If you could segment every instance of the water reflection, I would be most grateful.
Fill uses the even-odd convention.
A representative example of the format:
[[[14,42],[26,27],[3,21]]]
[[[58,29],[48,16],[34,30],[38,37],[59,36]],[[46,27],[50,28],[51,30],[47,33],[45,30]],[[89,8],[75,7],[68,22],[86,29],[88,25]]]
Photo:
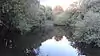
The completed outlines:
[[[63,37],[60,41],[56,41],[54,36],[52,39],[49,39],[42,43],[42,44],[39,48],[39,55],[37,56],[78,56],[78,52],[77,49],[76,49],[71,46],[69,40],[68,42],[68,38],[67,40],[65,36],[63,36]]]
[[[88,56],[100,56],[100,47],[94,46],[94,44],[93,43],[89,44],[88,44],[84,42],[75,42],[74,47],[75,47],[81,52],[78,54]]]

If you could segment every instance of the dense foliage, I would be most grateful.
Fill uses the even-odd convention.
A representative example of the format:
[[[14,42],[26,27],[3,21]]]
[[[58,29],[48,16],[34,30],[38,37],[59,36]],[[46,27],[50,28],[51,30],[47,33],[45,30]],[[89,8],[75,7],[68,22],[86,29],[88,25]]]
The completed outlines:
[[[48,9],[46,9],[46,7],[39,4],[41,3],[37,0],[1,0],[0,3],[0,41],[1,41],[0,43],[4,42],[4,39],[9,40],[11,40],[15,39],[16,41],[17,36],[21,34],[22,35],[25,33],[30,32],[28,31],[33,30],[37,28],[37,27],[40,28],[41,26],[45,24],[45,19],[51,17],[52,14],[51,10],[52,12],[52,9],[48,7]],[[48,13],[49,11],[50,13]]]
[[[69,6],[69,7],[64,13],[60,14],[55,18],[57,18],[55,24],[60,25],[65,25],[70,28],[73,30],[71,30],[73,34],[72,35],[74,40],[80,42],[85,42],[90,44],[91,43],[96,43],[96,45],[100,46],[100,33],[99,35],[100,31],[99,32],[100,28],[100,22],[99,24],[100,18],[100,5],[99,7],[100,3],[99,4],[100,1],[98,0],[81,0],[78,2],[74,2],[76,3],[71,4],[71,6]]]
[[[33,1],[29,0],[28,1],[24,0],[15,0],[17,1],[13,0],[8,1],[10,0],[6,1],[8,0],[3,0],[5,1],[1,1],[0,5],[1,3],[1,10],[0,8],[1,14],[1,20],[3,23],[5,19],[5,23],[3,24],[7,23],[8,25],[8,23],[19,29],[23,32],[25,30],[31,30],[29,29],[33,26],[37,26],[39,24],[38,20],[39,21],[37,14],[38,10],[37,10],[39,7],[39,2],[34,0]]]
[[[99,35],[100,31],[99,32],[100,28],[100,22],[99,24],[100,19],[100,15],[99,10],[100,12],[98,4],[99,6],[100,4],[100,3],[97,2],[100,2],[99,0],[85,0],[84,2],[83,0],[81,7],[83,8],[79,9],[82,11],[79,13],[79,16],[81,16],[80,20],[77,20],[77,22],[75,24],[76,29],[75,27],[74,37],[78,38],[79,40],[87,43],[93,43],[91,42],[96,43],[96,45],[100,46],[100,41],[99,43],[100,39],[99,41],[100,37],[100,33]],[[88,2],[89,1],[91,2]]]

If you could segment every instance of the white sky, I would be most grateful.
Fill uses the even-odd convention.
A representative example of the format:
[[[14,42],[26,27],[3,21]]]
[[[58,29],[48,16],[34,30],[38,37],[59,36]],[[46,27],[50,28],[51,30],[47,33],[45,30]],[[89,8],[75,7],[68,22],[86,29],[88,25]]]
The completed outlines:
[[[51,6],[53,8],[57,5],[59,5],[63,7],[64,9],[65,10],[69,5],[75,1],[79,1],[77,0],[40,0],[40,4],[47,6]]]

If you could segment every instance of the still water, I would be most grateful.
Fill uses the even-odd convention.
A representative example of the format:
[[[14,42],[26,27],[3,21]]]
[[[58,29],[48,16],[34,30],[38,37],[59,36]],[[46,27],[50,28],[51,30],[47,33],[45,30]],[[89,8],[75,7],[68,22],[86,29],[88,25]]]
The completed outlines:
[[[71,42],[69,40],[68,42],[68,38],[67,40],[65,36],[63,36],[63,37],[60,41],[56,41],[53,36],[52,39],[49,39],[41,43],[41,46],[39,48],[39,52],[38,56],[79,56],[78,52],[79,51],[71,46]]]

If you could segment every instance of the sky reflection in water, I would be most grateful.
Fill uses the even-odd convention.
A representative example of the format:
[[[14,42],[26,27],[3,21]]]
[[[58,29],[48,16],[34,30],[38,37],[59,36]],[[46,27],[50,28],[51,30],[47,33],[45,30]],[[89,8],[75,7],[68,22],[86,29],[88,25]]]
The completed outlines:
[[[71,46],[69,40],[68,42],[68,38],[67,40],[65,36],[63,36],[63,39],[59,41],[56,41],[54,38],[54,37],[51,39],[49,39],[42,43],[43,44],[39,47],[40,51],[39,55],[37,56],[78,56],[78,52],[77,49],[76,49]]]

